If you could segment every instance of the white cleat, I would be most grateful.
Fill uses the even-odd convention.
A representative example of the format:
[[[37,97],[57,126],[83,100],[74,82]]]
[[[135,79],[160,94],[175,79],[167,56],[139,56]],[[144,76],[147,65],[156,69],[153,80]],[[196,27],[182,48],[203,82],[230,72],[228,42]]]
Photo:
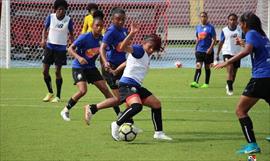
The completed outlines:
[[[69,116],[69,111],[65,109],[66,107],[60,112],[61,117],[62,115],[63,120],[68,121],[70,121],[71,120]]]
[[[230,91],[228,85],[226,85],[226,91],[227,95],[232,96],[233,95],[233,91]]]
[[[84,108],[84,118],[87,125],[90,125],[90,121],[93,115],[92,114],[91,110],[90,109],[90,105],[86,105]]]
[[[56,97],[50,101],[53,103],[57,103],[60,102],[60,98],[58,97]]]
[[[163,131],[156,131],[154,135],[154,139],[161,140],[174,140],[172,138],[166,135],[165,134]]]
[[[111,133],[112,137],[115,141],[119,141],[119,127],[116,123],[116,121],[115,121],[111,123]]]

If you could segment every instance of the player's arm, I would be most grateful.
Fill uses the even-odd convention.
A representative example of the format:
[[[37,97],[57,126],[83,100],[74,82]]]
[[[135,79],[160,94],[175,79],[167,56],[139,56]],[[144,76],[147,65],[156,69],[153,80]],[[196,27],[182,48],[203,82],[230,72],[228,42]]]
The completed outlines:
[[[68,44],[72,44],[74,40],[74,31],[72,18],[69,22],[68,26],[69,32],[69,37],[70,43]]]
[[[106,49],[108,45],[106,43],[102,42],[99,50],[100,54],[100,61],[103,68],[107,71],[110,67],[110,65],[108,61],[107,63],[106,50]]]
[[[120,73],[125,69],[126,65],[126,61],[121,64],[114,70],[111,69],[110,72],[115,76],[120,74],[118,73]]]
[[[48,31],[50,24],[50,15],[46,17],[46,18],[42,32],[42,39],[40,43],[41,47],[44,48],[45,48],[46,44],[46,42]]]
[[[215,45],[217,40],[216,39],[216,33],[214,28],[213,26],[211,31],[212,41],[210,46],[207,50],[207,54],[211,54],[212,50],[213,50],[214,46]]]
[[[219,61],[219,55],[225,40],[225,36],[223,30],[221,33],[220,40],[218,45],[218,49],[217,53],[216,60]]]
[[[78,54],[77,53],[75,50],[76,48],[75,44],[71,44],[73,45],[69,46],[68,51],[69,54],[79,61],[80,64],[88,64],[87,60],[82,57]]]
[[[139,26],[136,24],[131,24],[131,30],[129,34],[127,36],[120,44],[118,50],[123,51],[129,53],[133,53],[133,49],[130,44],[131,44],[131,42],[134,37],[139,30]]]

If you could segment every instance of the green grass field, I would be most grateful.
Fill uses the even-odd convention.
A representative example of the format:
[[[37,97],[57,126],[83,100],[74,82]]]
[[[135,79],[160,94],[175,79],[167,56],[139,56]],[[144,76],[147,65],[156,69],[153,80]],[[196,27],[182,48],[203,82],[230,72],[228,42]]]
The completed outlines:
[[[149,108],[145,107],[143,111],[134,118],[136,125],[145,131],[138,135],[135,141],[130,143],[113,141],[110,134],[110,124],[116,117],[112,109],[107,109],[100,111],[94,116],[90,126],[86,126],[83,121],[83,105],[100,101],[104,98],[100,92],[90,85],[87,95],[79,102],[71,112],[71,122],[64,122],[59,114],[69,98],[76,90],[71,75],[71,69],[63,69],[64,84],[62,90],[62,102],[54,104],[41,102],[47,92],[42,77],[41,69],[0,69],[1,89],[0,101],[1,113],[1,149],[0,160],[7,161],[20,160],[29,161],[77,161],[81,160],[102,161],[159,161],[164,160],[173,161],[247,161],[247,155],[238,155],[234,152],[246,143],[241,131],[239,123],[234,113],[236,103],[250,77],[250,69],[240,69],[235,85],[235,96],[229,96],[225,95],[225,70],[212,71],[210,89],[191,89],[188,84],[193,80],[194,69],[151,69],[143,84],[162,100],[164,130],[174,141],[157,141],[153,139],[153,127]],[[261,99],[250,112],[258,142],[263,152],[257,155],[257,161],[270,161],[270,142],[265,141],[265,137],[270,135],[270,107]],[[204,71],[200,80],[204,82]],[[54,81],[54,68],[51,72]],[[53,80],[54,90],[55,85]]]

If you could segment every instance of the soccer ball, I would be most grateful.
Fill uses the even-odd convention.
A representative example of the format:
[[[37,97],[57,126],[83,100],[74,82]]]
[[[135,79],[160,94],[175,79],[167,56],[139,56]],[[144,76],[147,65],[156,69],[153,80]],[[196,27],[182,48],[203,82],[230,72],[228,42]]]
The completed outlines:
[[[121,125],[119,129],[119,136],[120,140],[129,142],[134,140],[136,138],[137,134],[136,130],[135,132],[134,130],[134,126],[132,124],[128,123],[125,123]]]
[[[176,69],[177,68],[181,68],[182,67],[182,63],[180,61],[176,61],[175,64]]]

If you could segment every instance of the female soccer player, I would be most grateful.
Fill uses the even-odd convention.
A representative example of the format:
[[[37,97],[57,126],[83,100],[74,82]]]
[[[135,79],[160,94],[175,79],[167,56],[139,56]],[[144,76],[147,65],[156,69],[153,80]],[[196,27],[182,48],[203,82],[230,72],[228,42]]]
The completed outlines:
[[[98,10],[94,13],[98,16],[94,18],[92,26],[92,31],[85,34],[80,35],[73,43],[68,49],[68,52],[75,58],[72,63],[72,73],[74,81],[77,86],[78,90],[70,99],[67,104],[61,112],[60,114],[65,121],[70,121],[69,113],[71,109],[78,101],[82,97],[87,93],[87,83],[91,83],[95,85],[103,94],[107,99],[97,104],[90,105],[93,114],[99,109],[110,107],[114,105],[119,104],[117,98],[113,97],[101,75],[95,65],[95,61],[99,55],[99,51],[100,43],[102,40],[102,34],[101,34],[103,27],[103,20],[104,14]],[[74,50],[77,48],[77,51]]]
[[[216,65],[215,68],[218,69],[226,66],[233,63],[246,56],[251,54],[252,68],[252,77],[246,87],[240,98],[236,108],[236,114],[239,119],[242,129],[244,135],[248,143],[247,145],[238,151],[238,153],[260,153],[260,148],[256,142],[252,121],[248,114],[249,110],[254,106],[259,99],[263,99],[270,105],[270,57],[270,42],[262,28],[260,19],[252,12],[245,12],[240,18],[240,26],[242,30],[246,35],[246,41],[245,48],[241,52],[237,54],[227,61]]]
[[[208,22],[208,16],[206,12],[201,12],[200,15],[201,24],[196,27],[196,45],[195,50],[196,50],[195,54],[196,58],[196,72],[195,70],[194,81],[189,85],[193,88],[200,88],[198,87],[204,88],[208,88],[211,73],[210,66],[213,62],[214,58],[214,50],[213,50],[216,40],[216,34],[214,26],[213,26],[209,23]],[[201,74],[201,69],[203,64],[204,64],[206,76],[205,77],[205,82],[201,87],[198,82]]]
[[[238,44],[237,46],[235,39],[237,38],[241,38],[242,36],[242,32],[240,28],[241,27],[236,26],[238,25],[237,20],[238,18],[236,14],[233,13],[228,16],[228,26],[222,29],[220,40],[218,48],[216,60],[219,61],[219,55],[221,50],[222,52],[224,61],[227,61],[236,54],[240,52],[241,48]],[[237,71],[237,70],[240,66],[240,60],[239,60],[227,66],[226,65],[227,73],[227,79],[226,92],[229,96],[233,95],[233,83],[235,79]]]
[[[87,32],[91,32],[92,30],[93,18],[94,20],[93,15],[96,10],[98,10],[98,5],[94,3],[89,3],[87,6],[88,14],[89,15],[85,16],[83,26],[82,31],[81,33],[83,34]]]
[[[155,34],[148,35],[145,39],[142,45],[135,45],[129,46],[132,39],[139,30],[138,26],[133,24],[131,27],[131,31],[129,34],[120,45],[119,49],[132,54],[129,54],[127,60],[126,67],[122,76],[119,82],[120,88],[119,87],[120,94],[120,98],[121,102],[126,102],[128,107],[120,116],[116,121],[112,122],[111,127],[111,131],[113,139],[117,141],[119,140],[119,134],[118,130],[121,125],[125,122],[130,119],[142,110],[143,105],[147,106],[151,108],[152,115],[152,119],[154,126],[155,130],[154,137],[156,139],[169,140],[173,139],[169,137],[163,132],[162,121],[161,103],[152,93],[142,86],[143,80],[149,68],[150,57],[154,52],[158,52],[162,49],[161,45],[161,41],[160,37]]]
[[[46,84],[48,91],[49,92],[43,100],[45,102],[50,101],[53,97],[53,91],[51,83],[51,78],[49,73],[50,65],[55,64],[55,69],[57,93],[55,98],[51,102],[60,102],[61,89],[63,81],[61,74],[62,65],[66,65],[66,59],[67,61],[66,52],[67,43],[68,37],[68,33],[70,36],[70,40],[72,43],[74,38],[73,33],[73,22],[69,16],[65,15],[65,11],[66,11],[68,7],[68,3],[64,0],[55,0],[54,5],[55,13],[50,14],[46,19],[44,28],[43,29],[42,36],[41,47],[45,48],[43,60],[43,72],[44,80]],[[48,31],[47,42],[45,36]]]
[[[104,35],[100,49],[100,54],[103,66],[102,68],[102,72],[103,76],[107,82],[107,83],[111,89],[114,95],[119,99],[119,88],[118,83],[120,78],[121,78],[123,71],[125,67],[126,56],[125,55],[126,53],[118,49],[119,44],[124,40],[127,35],[128,31],[127,29],[123,27],[125,22],[126,17],[125,12],[123,9],[117,7],[112,9],[111,13],[112,17],[112,23]],[[119,106],[115,106],[114,109],[119,114],[120,110]],[[108,48],[107,53],[106,52],[106,48],[107,50]]]

